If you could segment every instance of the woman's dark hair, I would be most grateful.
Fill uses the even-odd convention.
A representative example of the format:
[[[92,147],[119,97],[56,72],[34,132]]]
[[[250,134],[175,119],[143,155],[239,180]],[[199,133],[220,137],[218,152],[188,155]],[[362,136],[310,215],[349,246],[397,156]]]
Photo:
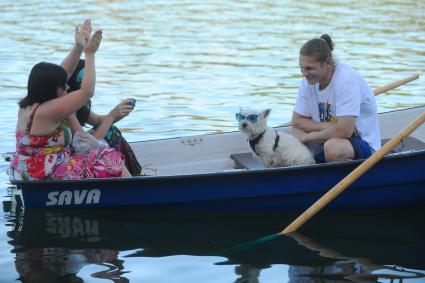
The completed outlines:
[[[72,75],[68,81],[69,88],[69,92],[75,91],[81,88],[82,78],[82,76],[79,76],[80,71],[84,69],[85,65],[85,61],[81,59],[80,59],[75,70]],[[85,104],[87,105],[82,106],[76,113],[77,118],[82,126],[84,126],[88,120],[89,115],[91,110],[91,102],[90,100]]]
[[[28,81],[28,91],[26,96],[17,103],[22,109],[35,103],[41,103],[57,98],[57,88],[62,87],[65,89],[67,78],[67,74],[65,70],[60,66],[52,63],[40,62],[33,67],[30,73]]]
[[[324,34],[319,38],[315,38],[308,41],[301,47],[300,51],[300,55],[305,56],[312,56],[316,59],[315,60],[321,63],[324,63],[328,57],[332,57],[332,52],[334,48],[334,44],[331,38],[328,34]]]

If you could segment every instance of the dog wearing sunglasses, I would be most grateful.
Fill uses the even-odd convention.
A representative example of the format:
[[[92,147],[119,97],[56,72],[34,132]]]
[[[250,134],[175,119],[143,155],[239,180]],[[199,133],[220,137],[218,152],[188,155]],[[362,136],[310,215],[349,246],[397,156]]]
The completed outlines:
[[[315,162],[313,155],[306,146],[293,136],[267,126],[267,119],[272,109],[269,109],[259,112],[253,110],[241,108],[239,113],[236,113],[236,120],[239,122],[238,127],[241,132],[247,135],[249,143],[254,155],[268,168],[279,167],[283,167],[297,165],[305,165],[314,164]]]

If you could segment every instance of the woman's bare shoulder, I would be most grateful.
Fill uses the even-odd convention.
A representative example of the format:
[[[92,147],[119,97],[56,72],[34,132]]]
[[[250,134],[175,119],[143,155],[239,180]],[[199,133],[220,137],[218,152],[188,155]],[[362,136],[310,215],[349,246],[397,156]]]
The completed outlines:
[[[31,106],[28,106],[24,108],[19,108],[17,122],[17,130],[21,131],[25,131],[28,123],[31,112]]]

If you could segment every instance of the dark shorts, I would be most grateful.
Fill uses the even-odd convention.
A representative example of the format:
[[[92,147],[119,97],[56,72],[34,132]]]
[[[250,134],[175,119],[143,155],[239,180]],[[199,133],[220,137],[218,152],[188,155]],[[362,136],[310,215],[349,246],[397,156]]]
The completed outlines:
[[[372,155],[373,154],[373,150],[369,145],[368,143],[361,139],[361,137],[357,136],[349,139],[350,142],[354,150],[355,156],[354,160],[355,159],[365,159]],[[314,156],[316,163],[324,163],[326,162],[324,154],[324,151],[322,150]]]

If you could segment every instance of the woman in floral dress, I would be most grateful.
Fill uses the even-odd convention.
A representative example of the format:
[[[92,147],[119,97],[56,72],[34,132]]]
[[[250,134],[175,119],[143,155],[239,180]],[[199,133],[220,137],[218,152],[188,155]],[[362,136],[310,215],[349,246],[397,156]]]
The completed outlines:
[[[16,133],[16,152],[13,157],[11,163],[14,180],[72,179],[119,177],[131,176],[124,164],[123,156],[113,149],[108,147],[95,149],[80,155],[73,155],[73,150],[71,145],[73,132],[78,128],[74,125],[78,123],[75,112],[84,105],[94,94],[96,74],[95,69],[95,54],[100,44],[102,37],[102,31],[98,30],[91,36],[91,20],[86,20],[82,26],[76,28],[74,46],[70,53],[60,65],[42,62],[37,64],[32,68],[28,82],[28,91],[27,96],[20,100]],[[86,67],[81,89],[67,94],[67,79],[73,72],[83,51],[85,55]]]

